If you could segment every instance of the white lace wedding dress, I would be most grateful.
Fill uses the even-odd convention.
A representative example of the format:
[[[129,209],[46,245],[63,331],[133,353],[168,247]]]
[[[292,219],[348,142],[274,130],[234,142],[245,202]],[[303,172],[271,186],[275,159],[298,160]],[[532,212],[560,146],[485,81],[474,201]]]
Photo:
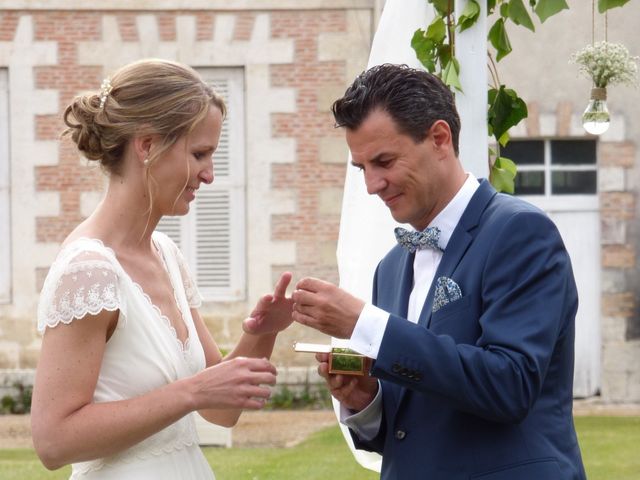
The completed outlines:
[[[46,328],[54,328],[61,322],[67,324],[73,321],[89,321],[84,315],[95,314],[104,309],[111,311],[119,310],[118,324],[106,347],[93,400],[97,402],[120,400],[138,396],[181,378],[192,375],[205,367],[205,358],[189,308],[198,307],[201,300],[181,254],[173,242],[165,235],[155,232],[153,240],[163,259],[172,283],[176,301],[188,330],[188,341],[183,345],[169,321],[151,301],[138,284],[133,281],[119,263],[113,251],[98,240],[85,238],[77,239],[64,247],[51,267],[41,293],[38,311],[38,330],[43,333]],[[73,464],[71,479],[112,480],[198,480],[215,479],[213,474],[199,447],[193,413],[130,448],[110,457]]]

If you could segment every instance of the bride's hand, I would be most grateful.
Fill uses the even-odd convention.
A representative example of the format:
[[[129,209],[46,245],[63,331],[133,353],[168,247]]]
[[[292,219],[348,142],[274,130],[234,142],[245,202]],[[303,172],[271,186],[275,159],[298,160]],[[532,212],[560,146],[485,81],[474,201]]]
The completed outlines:
[[[237,357],[219,363],[203,370],[189,379],[192,389],[195,409],[261,409],[271,394],[270,387],[276,384],[276,368],[266,359]]]
[[[285,272],[280,277],[275,287],[273,295],[265,295],[260,299],[248,318],[243,321],[243,329],[246,333],[257,335],[276,333],[285,329],[292,323],[292,315],[293,300],[290,298],[286,298],[286,290],[291,280],[292,276],[291,272]]]

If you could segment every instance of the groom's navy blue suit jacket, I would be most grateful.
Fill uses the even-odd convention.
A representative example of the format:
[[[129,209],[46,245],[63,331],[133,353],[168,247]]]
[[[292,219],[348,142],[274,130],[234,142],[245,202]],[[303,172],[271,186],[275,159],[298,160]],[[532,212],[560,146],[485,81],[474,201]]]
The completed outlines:
[[[569,257],[555,225],[543,212],[517,198],[497,193],[484,179],[476,191],[448,243],[435,277],[449,277],[459,285],[463,296],[432,313],[435,279],[417,324],[407,321],[407,305],[413,282],[413,255],[396,245],[379,264],[374,281],[373,303],[391,314],[371,374],[380,379],[383,398],[383,419],[379,434],[370,441],[362,441],[352,432],[357,447],[383,454],[382,480],[440,479],[445,480],[469,479],[500,480],[585,479],[572,417],[572,392],[574,357],[574,323],[578,299]]]

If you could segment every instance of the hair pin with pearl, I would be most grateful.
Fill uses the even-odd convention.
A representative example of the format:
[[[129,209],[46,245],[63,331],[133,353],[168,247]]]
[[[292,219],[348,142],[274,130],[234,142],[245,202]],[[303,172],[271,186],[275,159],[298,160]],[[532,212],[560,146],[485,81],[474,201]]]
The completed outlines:
[[[109,78],[105,78],[102,83],[101,85],[100,102],[100,109],[103,109],[108,96],[111,92],[113,87],[112,86]]]

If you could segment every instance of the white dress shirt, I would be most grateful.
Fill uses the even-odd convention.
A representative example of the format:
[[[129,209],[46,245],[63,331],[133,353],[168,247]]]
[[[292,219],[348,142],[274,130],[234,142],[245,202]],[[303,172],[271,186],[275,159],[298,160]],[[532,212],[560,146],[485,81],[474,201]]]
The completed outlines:
[[[407,320],[417,324],[417,322],[444,252],[428,248],[416,251],[413,266],[413,285],[408,304]],[[389,317],[389,313],[367,302],[361,313],[355,327],[350,340],[350,347],[354,350],[376,360]],[[478,181],[473,174],[468,173],[466,181],[454,197],[427,227],[436,227],[440,230],[439,247],[445,250],[456,226],[479,185]],[[375,399],[363,410],[355,414],[341,405],[340,421],[358,433],[359,437],[365,440],[372,439],[378,432],[381,420],[382,406],[381,390],[380,385]]]

